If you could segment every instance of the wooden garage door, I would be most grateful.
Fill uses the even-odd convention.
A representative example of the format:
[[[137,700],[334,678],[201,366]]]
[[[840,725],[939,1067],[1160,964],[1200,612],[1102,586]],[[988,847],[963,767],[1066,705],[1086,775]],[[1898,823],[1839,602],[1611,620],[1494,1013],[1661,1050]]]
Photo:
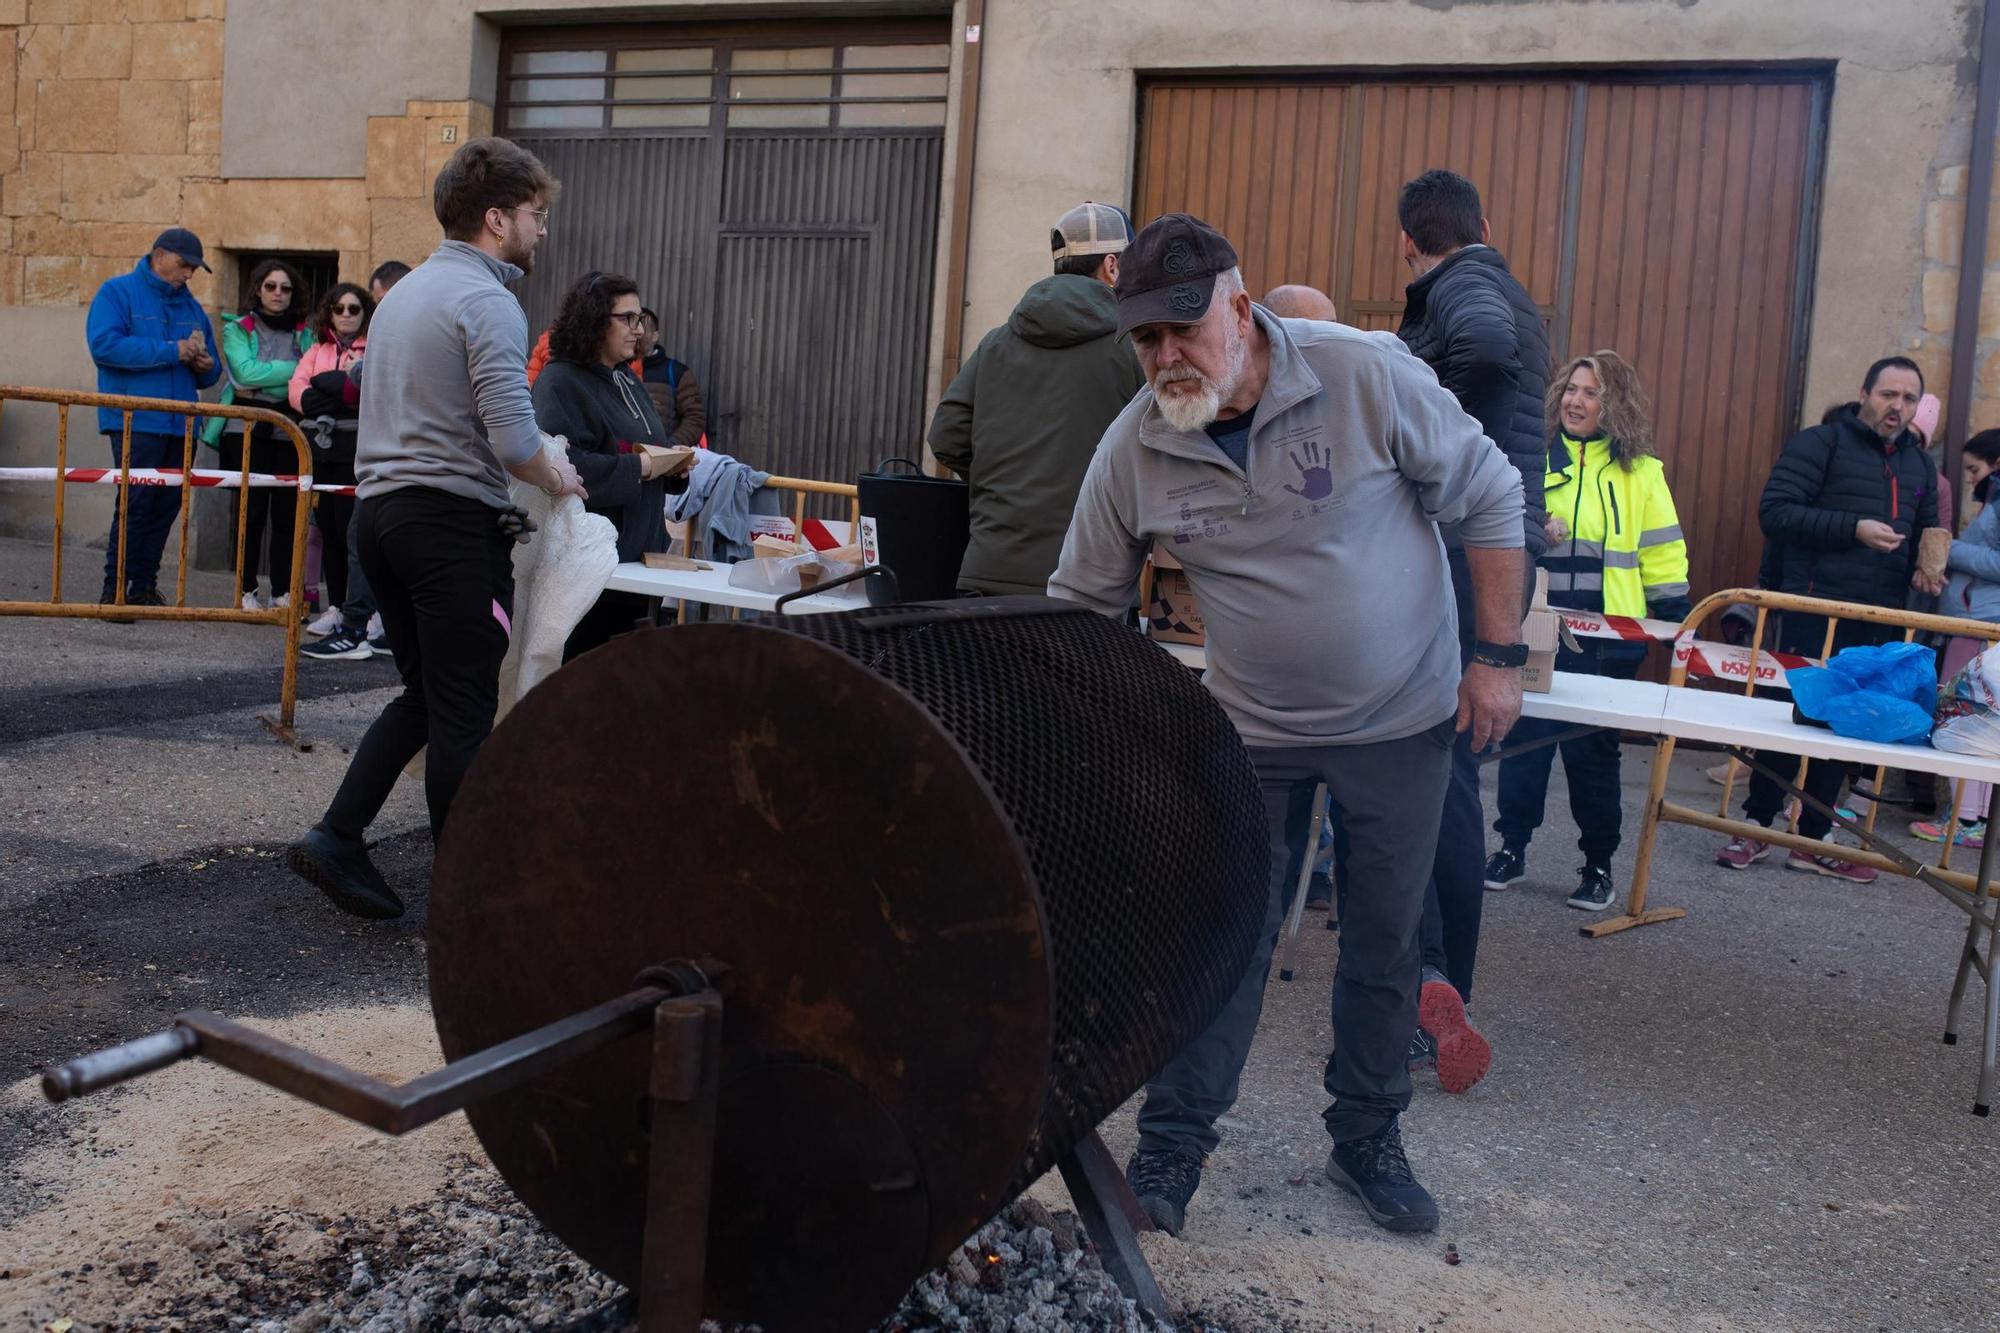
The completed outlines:
[[[1543,309],[1555,355],[1610,346],[1634,361],[1654,398],[1658,442],[1684,516],[1696,592],[1753,582],[1761,545],[1754,511],[1770,461],[1799,418],[1809,208],[1818,188],[1816,154],[1824,85],[1803,75],[1764,80],[1556,79],[1509,81],[1152,82],[1143,94],[1136,216],[1187,210],[1219,226],[1237,247],[1253,294],[1283,282],[1306,282],[1332,294],[1345,320],[1363,328],[1395,329],[1409,275],[1401,259],[1394,205],[1402,182],[1434,165],[1458,170],[1480,185],[1497,245]]]

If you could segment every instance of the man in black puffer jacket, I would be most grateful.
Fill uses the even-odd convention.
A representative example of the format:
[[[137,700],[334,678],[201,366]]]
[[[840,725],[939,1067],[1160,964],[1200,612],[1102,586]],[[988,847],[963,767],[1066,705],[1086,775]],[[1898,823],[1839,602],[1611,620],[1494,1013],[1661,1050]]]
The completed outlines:
[[[1787,442],[1767,482],[1759,506],[1760,525],[1776,551],[1778,591],[1891,608],[1903,608],[1912,587],[1935,596],[1942,581],[1927,581],[1915,563],[1921,532],[1938,524],[1938,471],[1908,427],[1925,389],[1920,368],[1907,358],[1892,356],[1876,362],[1865,375],[1860,401],[1827,423],[1802,431]],[[1825,644],[1826,618],[1785,613],[1779,620],[1778,650],[1818,658]],[[1874,881],[1875,870],[1828,855],[1793,851],[1787,855],[1786,868],[1861,883]],[[1750,821],[1769,827],[1784,802],[1780,786],[1754,771],[1744,813]],[[1829,807],[1836,802],[1850,766],[1816,759],[1808,766],[1804,790]],[[1716,853],[1718,865],[1744,870],[1769,854],[1770,844],[1739,836]],[[1897,636],[1886,628],[1844,620],[1837,626],[1833,649],[1882,642]],[[1828,817],[1809,808],[1802,810],[1797,831],[1807,838],[1822,839],[1831,826]],[[1788,776],[1797,770],[1794,756],[1764,755],[1761,764]]]
[[[1547,546],[1543,494],[1548,436],[1544,400],[1551,366],[1541,310],[1490,243],[1490,231],[1477,189],[1468,179],[1446,170],[1431,170],[1405,184],[1398,203],[1402,253],[1416,279],[1408,285],[1399,336],[1514,464],[1522,477],[1528,574]],[[1451,1091],[1462,1091],[1486,1072],[1486,1043],[1463,1022],[1461,1000],[1470,996],[1483,902],[1483,834],[1478,762],[1462,734],[1455,756],[1424,918],[1423,994],[1431,1001],[1424,1013],[1444,1016],[1459,1032],[1420,1031],[1411,1051],[1413,1063],[1434,1058],[1435,1043],[1452,1037],[1453,1068],[1439,1067],[1440,1081]],[[1473,656],[1472,587],[1455,532],[1445,535],[1458,609],[1461,665]]]

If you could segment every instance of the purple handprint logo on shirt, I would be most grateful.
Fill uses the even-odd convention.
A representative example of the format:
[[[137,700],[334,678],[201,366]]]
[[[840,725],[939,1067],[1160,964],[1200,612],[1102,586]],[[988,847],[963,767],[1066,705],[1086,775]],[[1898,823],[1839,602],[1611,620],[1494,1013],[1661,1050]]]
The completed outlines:
[[[1330,454],[1315,441],[1305,444],[1303,459],[1297,450],[1290,453],[1291,460],[1301,474],[1302,488],[1286,483],[1283,489],[1310,502],[1326,499],[1333,491],[1333,481],[1330,469]]]

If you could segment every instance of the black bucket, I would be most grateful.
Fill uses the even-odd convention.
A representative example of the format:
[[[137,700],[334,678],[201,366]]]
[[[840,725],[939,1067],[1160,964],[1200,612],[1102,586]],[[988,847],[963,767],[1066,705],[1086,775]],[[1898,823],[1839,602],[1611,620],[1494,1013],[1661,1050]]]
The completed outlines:
[[[889,568],[895,576],[893,585],[885,580],[869,580],[869,601],[878,605],[893,600],[892,585],[908,601],[948,600],[956,595],[958,570],[969,539],[969,488],[962,479],[929,477],[914,460],[890,457],[857,478],[859,505],[864,523],[874,521],[878,563]],[[915,475],[893,474],[888,470],[899,463]]]

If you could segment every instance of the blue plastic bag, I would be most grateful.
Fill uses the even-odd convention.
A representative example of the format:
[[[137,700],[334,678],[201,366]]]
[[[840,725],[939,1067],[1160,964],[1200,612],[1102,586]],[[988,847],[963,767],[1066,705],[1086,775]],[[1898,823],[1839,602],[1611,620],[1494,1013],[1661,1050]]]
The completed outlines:
[[[1912,642],[1847,648],[1833,655],[1822,668],[1796,668],[1787,673],[1795,704],[1806,717],[1825,723],[1835,733],[1855,739],[1900,744],[1926,744],[1931,730],[1938,688],[1934,650]]]

